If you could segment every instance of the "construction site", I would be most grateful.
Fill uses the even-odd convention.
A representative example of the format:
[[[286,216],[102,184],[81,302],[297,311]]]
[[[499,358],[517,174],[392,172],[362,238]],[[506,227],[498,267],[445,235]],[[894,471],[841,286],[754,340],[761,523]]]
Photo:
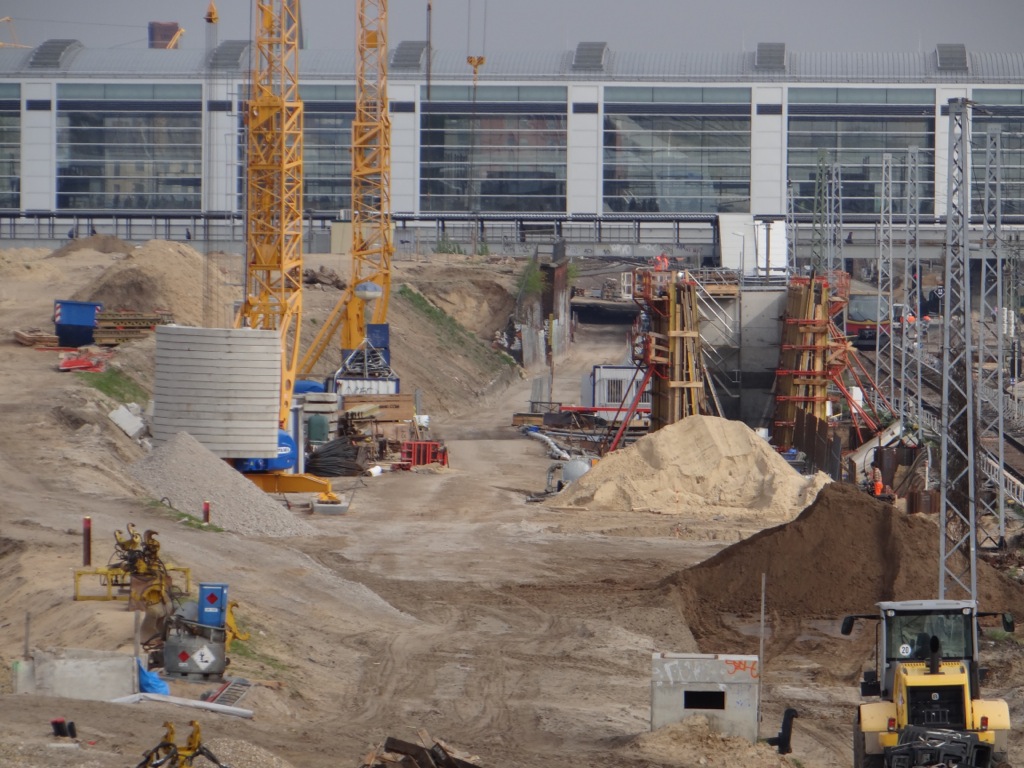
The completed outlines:
[[[541,237],[524,248],[480,247],[480,221],[452,225],[431,247],[396,248],[392,195],[386,0],[359,0],[350,208],[330,222],[331,253],[306,247],[299,0],[259,0],[254,6],[253,63],[240,116],[244,123],[244,244],[235,252],[192,234],[143,240],[71,229],[64,241],[0,248],[0,328],[7,340],[0,433],[0,588],[6,596],[0,622],[0,765],[32,767],[382,768],[804,766],[999,768],[1024,762],[1024,654],[1013,620],[1024,616],[1024,437],[1018,391],[1019,249],[1004,226],[1001,133],[970,152],[972,100],[948,100],[945,212],[922,221],[919,151],[882,156],[878,221],[844,221],[842,167],[820,150],[809,209],[791,188],[785,214],[768,221],[722,215],[675,225],[675,246],[654,254],[580,255],[570,237]],[[159,48],[175,49],[184,30],[159,27]],[[484,57],[469,57],[474,89]]]

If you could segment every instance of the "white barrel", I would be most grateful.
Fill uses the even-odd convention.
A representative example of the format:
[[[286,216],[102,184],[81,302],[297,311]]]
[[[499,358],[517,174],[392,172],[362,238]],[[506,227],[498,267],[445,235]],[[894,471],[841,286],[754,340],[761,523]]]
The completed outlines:
[[[156,333],[156,362],[153,413],[151,428],[154,444],[160,446],[179,432],[187,432],[217,456],[224,458],[272,458],[277,456],[280,401],[281,348],[279,332],[247,329],[215,329],[172,326],[158,326]]]

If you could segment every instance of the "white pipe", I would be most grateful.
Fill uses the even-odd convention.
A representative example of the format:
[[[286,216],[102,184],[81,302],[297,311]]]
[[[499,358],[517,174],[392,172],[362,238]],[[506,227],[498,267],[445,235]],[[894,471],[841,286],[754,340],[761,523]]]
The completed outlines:
[[[546,444],[550,450],[550,457],[554,459],[565,460],[571,459],[570,455],[549,437],[539,432],[531,431],[525,433],[530,437],[540,440]]]

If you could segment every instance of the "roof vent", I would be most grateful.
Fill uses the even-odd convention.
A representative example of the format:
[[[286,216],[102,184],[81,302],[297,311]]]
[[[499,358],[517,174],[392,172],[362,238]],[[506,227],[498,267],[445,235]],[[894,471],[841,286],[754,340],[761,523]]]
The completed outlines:
[[[938,69],[944,71],[968,71],[968,59],[966,46],[963,44],[937,44],[936,48],[937,64]]]
[[[209,67],[213,70],[238,70],[246,68],[247,62],[245,58],[247,49],[250,44],[248,40],[225,40],[212,50],[208,60]]]
[[[28,67],[32,69],[56,69],[65,66],[67,56],[83,48],[82,42],[72,39],[52,39],[44,42],[34,49],[28,61]]]
[[[786,43],[758,43],[754,63],[755,69],[762,70],[786,70]]]
[[[392,55],[391,64],[391,69],[408,70],[420,70],[423,64],[424,56],[428,46],[427,41],[401,41]]]
[[[608,51],[608,42],[582,42],[577,44],[572,63],[572,71],[599,72],[604,70],[606,55]]]

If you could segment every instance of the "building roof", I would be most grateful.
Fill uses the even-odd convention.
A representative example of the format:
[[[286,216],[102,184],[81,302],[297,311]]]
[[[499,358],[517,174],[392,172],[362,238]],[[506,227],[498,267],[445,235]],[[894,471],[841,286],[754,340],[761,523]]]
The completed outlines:
[[[975,52],[958,43],[942,43],[929,50],[913,52],[814,52],[790,50],[785,43],[760,43],[751,51],[690,52],[686,51],[619,51],[599,42],[582,42],[569,50],[488,52],[478,75],[481,81],[540,80],[613,82],[617,81],[754,83],[763,82],[811,83],[1002,84],[1024,83],[1024,52]],[[124,77],[195,79],[206,74],[244,77],[249,70],[249,43],[245,40],[226,40],[211,52],[200,49],[87,49],[76,40],[49,40],[31,49],[0,48],[0,78],[13,79],[62,76],[71,78]],[[395,81],[423,80],[428,56],[432,54],[430,71],[433,79],[470,80],[474,74],[464,55],[445,49],[429,51],[424,41],[403,41],[392,47],[391,76]],[[300,52],[299,69],[302,80],[353,80],[356,57],[354,49],[308,49]]]

